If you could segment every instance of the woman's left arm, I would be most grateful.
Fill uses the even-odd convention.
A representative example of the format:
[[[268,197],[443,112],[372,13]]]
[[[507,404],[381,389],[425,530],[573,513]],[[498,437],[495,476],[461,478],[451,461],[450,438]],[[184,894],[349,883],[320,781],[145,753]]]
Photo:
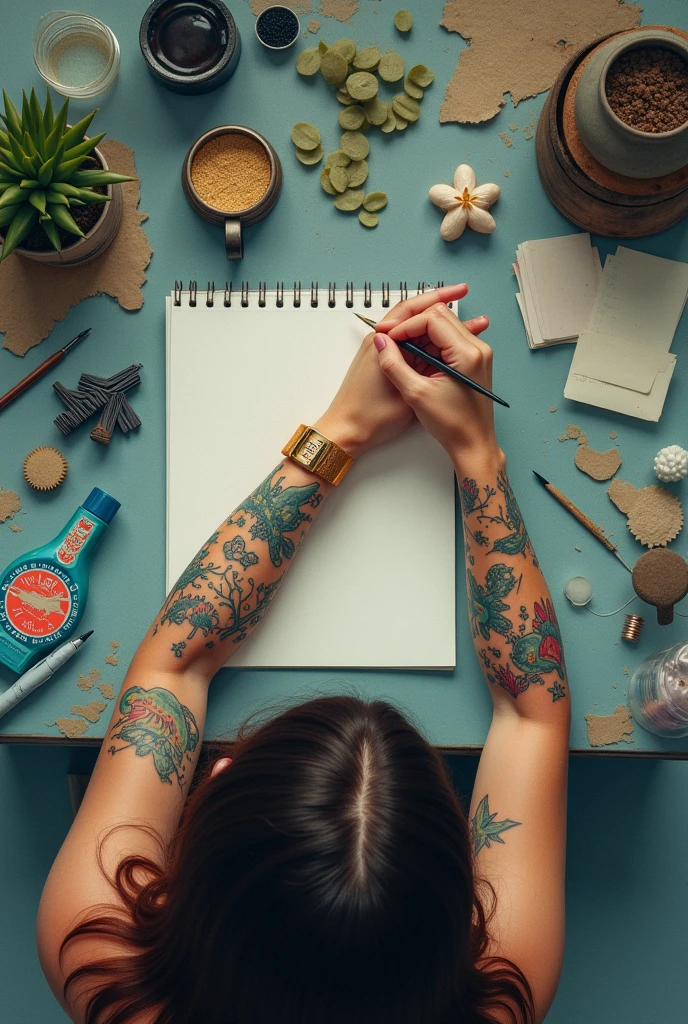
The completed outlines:
[[[176,831],[201,747],[209,684],[216,671],[246,642],[271,605],[326,499],[331,498],[334,487],[287,458],[282,460],[213,533],[178,579],[137,651],[127,672],[83,803],[48,877],[39,909],[38,938],[40,961],[56,996],[61,1000],[63,979],[78,962],[94,955],[83,937],[70,944],[61,963],[58,953],[63,939],[83,913],[102,903],[113,904],[115,893],[108,880],[125,855],[136,854],[159,863],[163,855],[156,833],[165,847]],[[397,435],[414,420],[410,409],[380,371],[371,335],[364,341],[328,411],[313,425],[356,458],[369,448]],[[445,302],[464,296],[467,286],[441,289]],[[101,838],[117,826],[101,851],[105,875],[96,860]],[[437,292],[417,297],[424,306],[437,300]],[[345,497],[347,480],[341,490],[334,500]],[[140,829],[141,824],[151,827],[154,833]],[[476,321],[475,331],[487,325]]]

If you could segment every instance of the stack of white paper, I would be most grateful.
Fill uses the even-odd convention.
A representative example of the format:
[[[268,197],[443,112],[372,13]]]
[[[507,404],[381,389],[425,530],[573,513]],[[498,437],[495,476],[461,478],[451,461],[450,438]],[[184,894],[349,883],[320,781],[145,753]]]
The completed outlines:
[[[594,310],[587,328],[580,336],[572,362],[564,393],[567,398],[646,420],[657,421],[660,417],[676,360],[669,350],[688,296],[688,264],[651,255],[619,246],[615,254],[606,259]]]
[[[575,341],[586,328],[594,307],[601,270],[598,250],[591,246],[589,233],[578,233],[559,237],[527,241],[519,245],[513,267],[520,289],[516,297],[524,321],[529,347],[535,349],[559,343]]]

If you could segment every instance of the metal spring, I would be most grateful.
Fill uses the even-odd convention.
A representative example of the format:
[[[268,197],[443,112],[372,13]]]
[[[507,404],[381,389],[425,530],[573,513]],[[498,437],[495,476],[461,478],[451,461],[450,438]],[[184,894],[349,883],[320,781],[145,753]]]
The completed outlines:
[[[632,643],[637,643],[639,640],[646,621],[641,616],[633,614],[626,614],[624,624],[621,633],[621,638],[626,641]]]

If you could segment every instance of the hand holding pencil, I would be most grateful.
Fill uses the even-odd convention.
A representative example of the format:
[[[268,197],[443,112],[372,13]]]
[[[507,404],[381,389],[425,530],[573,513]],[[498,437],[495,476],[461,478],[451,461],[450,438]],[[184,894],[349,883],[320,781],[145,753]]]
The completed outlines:
[[[486,391],[491,391],[492,349],[476,335],[488,325],[487,317],[478,318],[480,325],[476,330],[477,320],[465,325],[447,306],[446,289],[438,289],[439,301],[400,321],[386,317],[377,324],[377,331],[373,340],[382,370],[423,424],[455,460],[459,453],[467,449],[484,452],[488,457],[499,452],[494,432],[493,402],[414,355],[410,363],[394,342],[413,341]]]

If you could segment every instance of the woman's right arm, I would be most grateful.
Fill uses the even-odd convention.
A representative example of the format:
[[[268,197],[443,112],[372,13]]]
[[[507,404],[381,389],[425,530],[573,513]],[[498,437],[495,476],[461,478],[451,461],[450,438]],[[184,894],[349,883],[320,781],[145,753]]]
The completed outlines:
[[[469,622],[476,653],[493,702],[493,718],[480,761],[470,809],[471,834],[477,875],[491,882],[498,898],[491,926],[491,954],[509,957],[523,970],[533,989],[538,1022],[544,1018],[556,991],[563,957],[566,797],[570,700],[561,637],[552,601],[507,475],[505,457],[495,440],[492,402],[442,374],[422,375],[409,366],[394,342],[412,339],[421,344],[433,344],[445,361],[490,389],[492,353],[488,345],[471,335],[447,306],[439,304],[417,316],[402,319],[397,310],[377,326],[385,333],[375,336],[381,367],[426,427],[448,451],[455,468],[463,513]]]

